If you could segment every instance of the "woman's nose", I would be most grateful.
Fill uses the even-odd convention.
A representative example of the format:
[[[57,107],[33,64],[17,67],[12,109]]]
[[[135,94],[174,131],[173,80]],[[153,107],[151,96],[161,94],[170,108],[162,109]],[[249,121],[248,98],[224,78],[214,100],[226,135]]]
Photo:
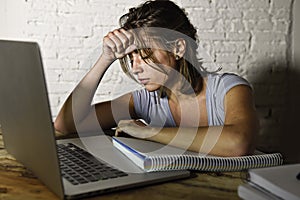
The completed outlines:
[[[139,54],[135,54],[134,56],[133,54],[132,67],[132,73],[135,74],[141,73],[143,70],[142,65],[144,62]]]

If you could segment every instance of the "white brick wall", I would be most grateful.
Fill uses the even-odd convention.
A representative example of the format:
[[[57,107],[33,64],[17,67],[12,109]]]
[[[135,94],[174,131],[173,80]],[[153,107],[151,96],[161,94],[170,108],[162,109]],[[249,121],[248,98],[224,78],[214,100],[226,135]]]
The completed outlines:
[[[293,0],[177,0],[176,2],[185,8],[194,24],[198,29],[200,42],[217,64],[223,66],[223,70],[240,74],[252,83],[256,94],[256,104],[263,127],[261,134],[280,121],[276,113],[284,109],[285,81],[286,71],[291,60],[291,29],[292,17],[291,12]],[[43,56],[52,111],[55,117],[61,105],[71,90],[88,70],[95,57],[93,55],[89,65],[88,58],[101,43],[103,36],[109,31],[118,27],[118,18],[127,11],[129,7],[136,5],[143,1],[137,0],[36,0],[0,0],[1,2],[18,5],[18,11],[11,5],[5,16],[9,16],[13,13],[23,21],[19,25],[15,20],[5,25],[15,27],[9,34],[3,35],[24,38],[39,42]],[[123,85],[127,78],[123,77],[117,65],[107,72],[111,81],[104,80],[101,86],[103,88],[98,94],[98,100],[111,99],[112,91],[119,87],[129,89]]]

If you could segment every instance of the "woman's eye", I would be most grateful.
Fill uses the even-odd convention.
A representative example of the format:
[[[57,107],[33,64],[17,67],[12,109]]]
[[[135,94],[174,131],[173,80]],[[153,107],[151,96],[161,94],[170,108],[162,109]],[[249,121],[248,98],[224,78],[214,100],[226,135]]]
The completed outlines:
[[[128,54],[128,59],[131,64],[133,64],[133,58],[132,54]]]
[[[147,59],[151,57],[148,55],[142,55],[141,58],[143,59]]]
[[[140,54],[142,59],[149,59],[151,57],[152,53],[153,52],[149,49],[145,49],[143,50],[142,50]]]

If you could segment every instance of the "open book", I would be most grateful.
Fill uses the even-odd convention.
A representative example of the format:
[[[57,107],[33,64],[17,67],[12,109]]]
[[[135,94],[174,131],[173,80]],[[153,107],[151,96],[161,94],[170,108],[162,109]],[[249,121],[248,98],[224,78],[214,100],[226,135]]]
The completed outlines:
[[[171,146],[149,141],[122,137],[113,137],[113,145],[143,170],[148,172],[153,171],[179,170],[183,170],[187,169],[190,170],[213,171],[239,171],[251,168],[257,168],[281,165],[283,161],[282,155],[280,153],[264,154],[260,154],[248,156],[234,157],[225,157],[206,155],[184,150]]]

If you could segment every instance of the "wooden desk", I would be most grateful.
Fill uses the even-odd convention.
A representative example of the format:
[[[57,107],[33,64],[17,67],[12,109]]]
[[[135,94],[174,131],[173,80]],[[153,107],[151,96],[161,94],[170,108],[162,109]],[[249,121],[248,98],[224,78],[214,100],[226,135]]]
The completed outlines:
[[[92,200],[120,199],[124,200],[139,199],[147,200],[160,199],[166,200],[185,199],[191,200],[200,199],[208,199],[229,200],[239,199],[237,192],[237,186],[243,182],[241,178],[245,174],[238,172],[232,172],[230,173],[224,173],[220,174],[212,173],[196,173],[196,177],[187,179],[154,185],[108,194],[102,195],[97,197],[89,198]],[[1,132],[0,133],[0,200],[38,200],[59,199],[50,191],[30,172],[22,165],[15,160],[12,156],[8,154],[4,147]]]

